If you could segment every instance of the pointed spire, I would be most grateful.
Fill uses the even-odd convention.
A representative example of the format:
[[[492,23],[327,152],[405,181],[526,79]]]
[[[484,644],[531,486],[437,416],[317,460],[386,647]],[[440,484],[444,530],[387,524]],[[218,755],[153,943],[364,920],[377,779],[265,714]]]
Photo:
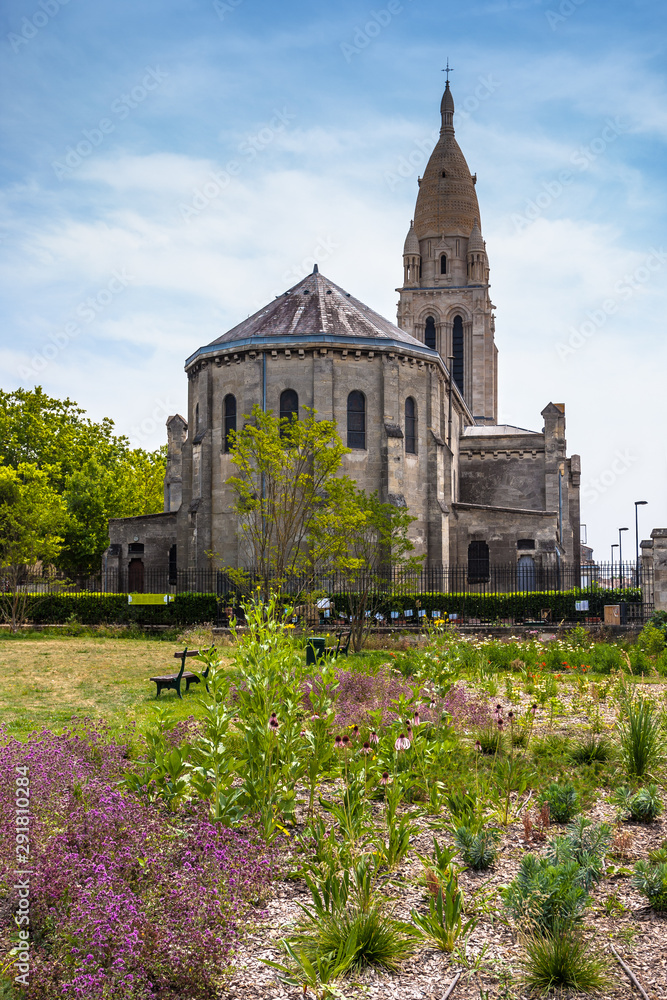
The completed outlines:
[[[317,263],[315,263],[313,269],[312,273],[314,274],[318,274],[319,272],[319,268]]]
[[[479,220],[475,218],[468,242],[468,252],[485,252],[485,245],[479,224]]]
[[[414,222],[411,221],[409,230],[405,241],[403,253],[405,255],[420,255],[420,246],[414,228]]]
[[[453,97],[450,89],[449,80],[447,80],[444,94],[441,103],[441,109],[442,123],[441,132],[454,132],[453,121],[453,117],[455,109]]]

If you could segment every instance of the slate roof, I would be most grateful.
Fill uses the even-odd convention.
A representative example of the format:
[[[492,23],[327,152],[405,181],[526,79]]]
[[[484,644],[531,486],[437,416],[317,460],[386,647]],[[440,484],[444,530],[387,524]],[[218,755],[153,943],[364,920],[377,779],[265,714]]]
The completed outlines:
[[[437,360],[440,356],[418,340],[402,330],[321,274],[315,271],[267,305],[200,350],[186,361],[186,366],[198,356],[237,345],[276,343],[280,345],[314,343],[352,342],[351,346],[403,347],[430,360]]]

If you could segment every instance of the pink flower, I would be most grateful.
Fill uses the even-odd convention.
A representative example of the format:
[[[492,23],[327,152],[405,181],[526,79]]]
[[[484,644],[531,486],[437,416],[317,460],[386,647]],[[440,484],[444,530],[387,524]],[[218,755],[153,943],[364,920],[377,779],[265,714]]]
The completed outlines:
[[[404,733],[401,733],[395,742],[394,746],[397,751],[401,751],[409,749],[411,745],[410,740],[406,737]]]
[[[379,744],[380,740],[380,739],[376,731],[372,731],[370,734],[369,739],[370,743],[375,745]]]
[[[365,741],[361,749],[361,753],[367,754],[371,752],[371,748],[369,743]]]
[[[413,725],[418,726],[420,725],[420,717],[418,709],[414,714],[413,721]]]
[[[342,739],[340,735],[335,736],[335,748],[338,749],[342,749],[343,743],[342,744]]]
[[[386,771],[384,771],[380,779],[380,784],[384,786],[388,785],[389,779],[389,773]]]

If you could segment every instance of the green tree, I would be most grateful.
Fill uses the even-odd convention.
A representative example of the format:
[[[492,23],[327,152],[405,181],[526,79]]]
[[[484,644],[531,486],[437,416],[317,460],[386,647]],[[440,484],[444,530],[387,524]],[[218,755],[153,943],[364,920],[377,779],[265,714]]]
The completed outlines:
[[[339,485],[335,505],[329,508],[315,526],[310,543],[322,552],[323,560],[321,567],[337,574],[338,580],[345,588],[352,633],[351,640],[354,650],[359,651],[369,630],[376,624],[375,615],[390,595],[411,589],[410,579],[421,571],[422,557],[414,556],[414,545],[408,534],[410,525],[415,519],[406,508],[381,501],[377,492],[368,495],[349,480],[342,480]]]
[[[152,452],[131,448],[127,438],[115,434],[113,421],[107,418],[96,424],[85,416],[85,412],[69,399],[60,400],[49,397],[38,387],[33,390],[20,389],[10,393],[0,391],[0,460],[4,466],[16,470],[26,463],[44,472],[51,487],[64,501],[64,520],[59,533],[64,541],[54,560],[56,567],[71,575],[89,574],[98,571],[102,554],[108,544],[108,518],[157,513],[163,509],[163,482],[166,463],[166,447]]]
[[[233,437],[231,456],[238,472],[228,480],[236,495],[235,509],[239,518],[241,537],[246,549],[246,561],[261,578],[264,599],[268,600],[271,590],[280,587],[290,576],[311,575],[321,556],[310,544],[320,521],[329,515],[340,494],[342,480],[338,478],[342,458],[346,451],[332,421],[317,420],[315,411],[308,411],[304,419],[279,418],[255,405],[250,420]]]
[[[43,566],[52,563],[57,557],[62,545],[61,531],[65,518],[65,507],[62,499],[50,485],[48,474],[29,463],[20,463],[17,469],[0,465],[0,563],[2,578],[2,592],[0,596],[0,613],[15,632],[25,620],[30,585],[35,583]]]

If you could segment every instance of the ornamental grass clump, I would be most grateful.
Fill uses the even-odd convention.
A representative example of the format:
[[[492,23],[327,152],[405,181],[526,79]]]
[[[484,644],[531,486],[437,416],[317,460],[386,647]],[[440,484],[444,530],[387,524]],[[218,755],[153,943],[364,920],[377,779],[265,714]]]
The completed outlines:
[[[488,870],[494,863],[497,856],[497,847],[500,836],[499,830],[489,827],[479,830],[475,830],[465,826],[459,826],[455,832],[455,842],[463,861],[467,866],[476,871]]]
[[[665,752],[665,740],[660,717],[651,701],[643,696],[636,696],[632,698],[627,698],[624,704],[623,717],[619,723],[621,748],[627,772],[630,776],[642,778],[655,771],[663,761]]]
[[[103,728],[88,725],[57,736],[45,731],[23,744],[3,736],[0,774],[7,788],[12,784],[16,767],[27,767],[30,783],[31,941],[30,996],[44,1000],[73,996],[81,1000],[105,1000],[113,995],[128,1000],[175,1000],[185,996],[201,1000],[211,996],[230,962],[250,905],[260,899],[272,874],[266,848],[221,826],[209,823],[203,803],[193,803],[176,816],[165,804],[126,792],[118,783],[127,764],[125,747],[111,740]],[[7,871],[13,867],[12,813],[4,796],[0,811],[0,862]],[[16,905],[11,888],[1,888],[6,933],[11,933]]]
[[[523,969],[523,983],[532,994],[547,996],[555,989],[573,990],[578,993],[590,995],[604,994],[612,985],[606,961],[603,956],[591,949],[591,943],[575,932],[571,930],[564,933],[524,937],[524,955],[520,961]]]

